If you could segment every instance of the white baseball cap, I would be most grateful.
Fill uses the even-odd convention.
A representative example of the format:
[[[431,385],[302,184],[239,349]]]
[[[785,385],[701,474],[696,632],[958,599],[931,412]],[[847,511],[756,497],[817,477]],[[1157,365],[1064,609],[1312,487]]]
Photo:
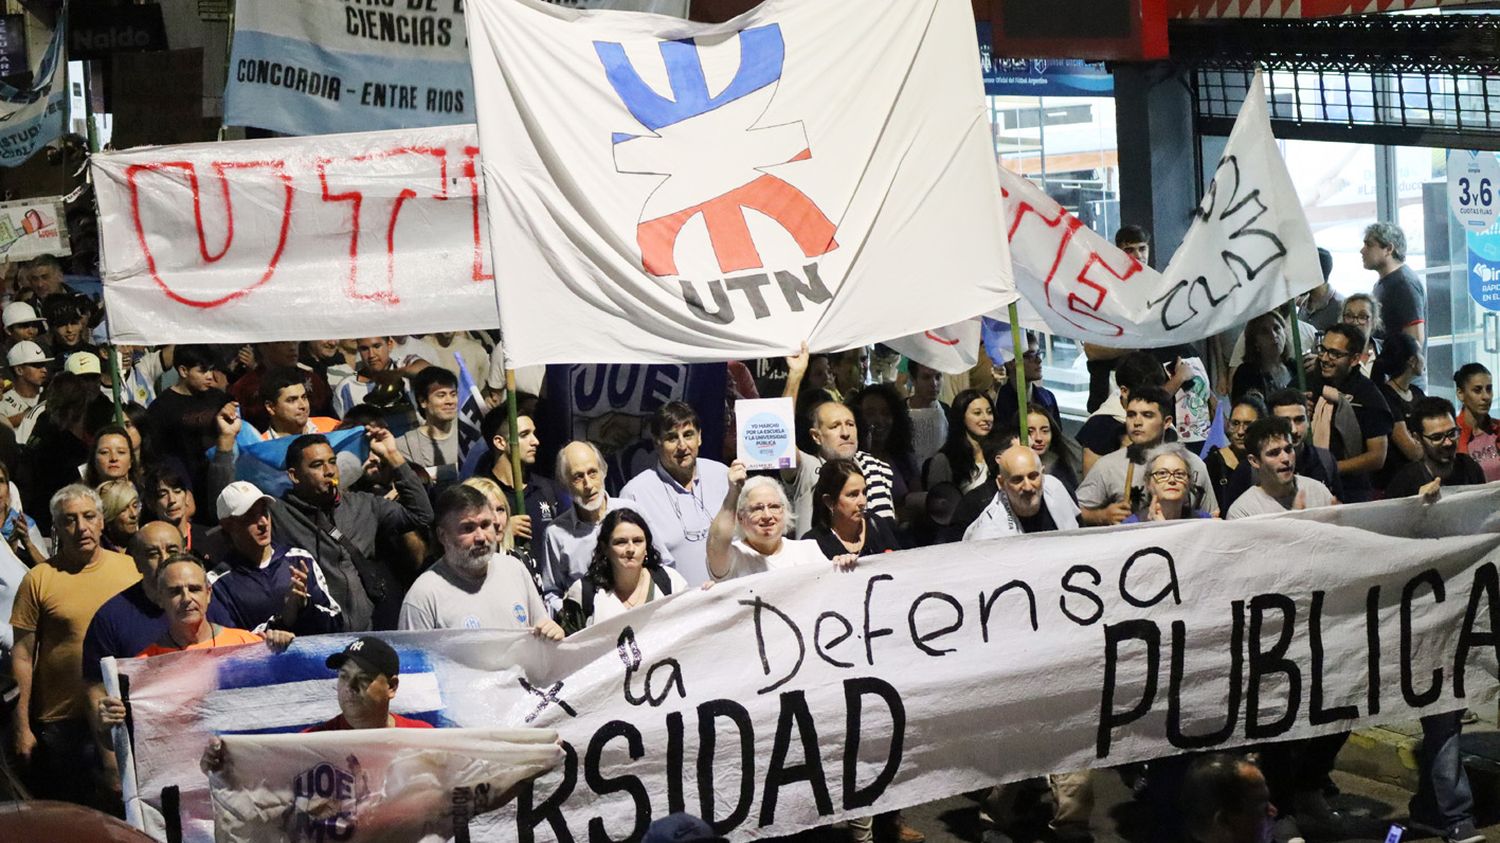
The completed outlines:
[[[101,361],[97,353],[85,351],[71,353],[65,360],[65,370],[70,373],[78,375],[102,375]]]
[[[7,353],[7,362],[10,367],[15,367],[21,365],[39,365],[51,362],[52,358],[47,355],[37,343],[28,340],[19,342],[12,346]]]
[[[217,498],[216,513],[219,519],[242,516],[261,500],[271,498],[250,481],[236,481],[225,487]]]
[[[0,311],[0,321],[6,329],[22,324],[33,322],[44,322],[32,305],[26,302],[12,302],[4,307],[3,311]]]

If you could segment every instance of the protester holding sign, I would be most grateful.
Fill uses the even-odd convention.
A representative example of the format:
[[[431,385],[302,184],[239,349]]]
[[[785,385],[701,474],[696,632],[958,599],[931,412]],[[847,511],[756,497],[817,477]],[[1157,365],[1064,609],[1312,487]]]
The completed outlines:
[[[800,565],[826,563],[826,558],[817,541],[786,539],[787,517],[790,505],[780,483],[765,477],[748,478],[743,463],[736,461],[729,466],[729,487],[723,503],[710,528],[707,549],[708,570],[715,582]],[[857,554],[847,552],[832,559],[836,568],[849,569],[857,562]]]

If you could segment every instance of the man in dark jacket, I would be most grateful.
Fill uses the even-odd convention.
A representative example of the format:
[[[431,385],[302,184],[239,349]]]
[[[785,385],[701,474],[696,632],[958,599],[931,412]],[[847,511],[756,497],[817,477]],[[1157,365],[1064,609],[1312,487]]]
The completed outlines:
[[[294,439],[287,448],[286,465],[293,488],[271,504],[274,543],[306,549],[317,560],[331,597],[343,610],[346,631],[354,632],[396,628],[402,596],[398,575],[375,553],[378,545],[395,545],[406,532],[426,530],[433,521],[433,510],[422,482],[397,449],[391,431],[373,427],[367,431],[371,451],[392,470],[398,498],[395,502],[369,493],[340,490],[335,452],[323,434],[307,434]],[[225,487],[234,478],[234,442],[241,422],[228,407],[219,417],[219,448],[212,469],[216,489]]]

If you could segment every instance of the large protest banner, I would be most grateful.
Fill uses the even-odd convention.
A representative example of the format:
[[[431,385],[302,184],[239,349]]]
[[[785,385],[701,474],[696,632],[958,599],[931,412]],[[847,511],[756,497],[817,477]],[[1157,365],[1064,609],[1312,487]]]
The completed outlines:
[[[1407,499],[1226,522],[1196,520],[1011,538],[888,554],[844,574],[819,566],[778,571],[672,596],[552,645],[523,632],[463,631],[388,634],[404,665],[395,710],[449,727],[556,729],[564,743],[564,763],[470,826],[473,840],[628,839],[671,810],[698,812],[736,839],[785,834],[848,816],[863,816],[1051,771],[1110,766],[1186,751],[1299,738],[1483,704],[1496,694],[1500,587],[1500,484],[1450,495],[1432,507]],[[349,636],[302,637],[282,656],[254,646],[223,653],[191,652],[119,663],[129,681],[138,787],[128,794],[160,837],[162,789],[177,787],[185,841],[211,838],[207,784],[195,764],[211,733],[292,732],[334,714],[335,688],[322,660]]]
[[[60,137],[64,128],[67,106],[66,85],[61,83],[65,72],[64,48],[68,30],[68,4],[64,2],[58,14],[52,37],[33,72],[29,86],[22,89],[0,81],[0,166],[13,167],[23,163],[41,148]]]
[[[1022,323],[1063,336],[1121,348],[1159,347],[1202,339],[1237,326],[1323,283],[1311,230],[1271,129],[1263,85],[1258,74],[1247,95],[1211,184],[1182,243],[1162,274],[1138,263],[1088,227],[1026,179],[1003,167],[1000,171],[1017,286],[1023,297]]]
[[[843,348],[957,322],[1014,300],[991,142],[969,7],[941,0],[874,0],[858,3],[770,0],[728,23],[708,25],[656,16],[578,12],[534,0],[472,0],[466,5],[493,247],[506,273],[498,285],[506,350],[516,363],[710,361],[784,355],[806,340],[815,351]]]
[[[456,126],[311,138],[258,140],[139,149],[90,157],[101,217],[101,268],[112,339],[125,343],[241,342],[327,338],[331,313],[363,335],[427,333],[498,326],[473,126]]]

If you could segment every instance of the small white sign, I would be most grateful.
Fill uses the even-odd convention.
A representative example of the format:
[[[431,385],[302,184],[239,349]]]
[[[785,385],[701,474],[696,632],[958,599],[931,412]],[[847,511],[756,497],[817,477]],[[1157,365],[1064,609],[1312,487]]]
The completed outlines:
[[[45,254],[61,257],[72,253],[67,231],[62,196],[47,196],[0,203],[0,260],[19,261]]]
[[[747,470],[788,469],[796,466],[796,452],[793,398],[788,397],[741,400],[735,402],[738,459],[743,462]]]
[[[1482,232],[1491,228],[1500,212],[1496,194],[1500,189],[1500,164],[1493,153],[1486,151],[1452,150],[1448,156],[1448,194],[1451,212],[1467,231]]]

